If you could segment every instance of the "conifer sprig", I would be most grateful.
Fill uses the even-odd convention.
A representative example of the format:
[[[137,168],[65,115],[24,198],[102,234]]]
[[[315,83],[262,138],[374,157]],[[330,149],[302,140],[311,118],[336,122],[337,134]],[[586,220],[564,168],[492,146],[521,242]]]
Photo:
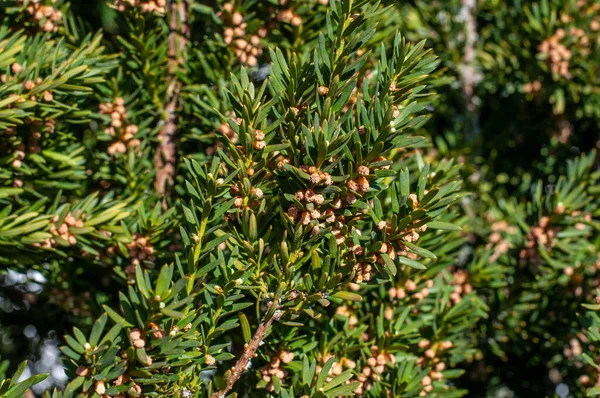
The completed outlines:
[[[84,2],[13,0],[0,10],[0,347],[6,360],[0,363],[0,397],[36,394],[57,397],[219,397],[240,395],[289,397],[497,395],[508,388],[517,395],[558,393],[564,382],[573,396],[595,395],[599,376],[596,360],[599,176],[596,151],[599,6],[590,0],[536,0],[521,6],[461,0],[397,2],[362,0],[213,1],[185,0],[92,0]],[[22,364],[55,341],[60,345],[65,375],[37,360]],[[526,387],[514,374],[544,374],[543,382],[528,378]]]

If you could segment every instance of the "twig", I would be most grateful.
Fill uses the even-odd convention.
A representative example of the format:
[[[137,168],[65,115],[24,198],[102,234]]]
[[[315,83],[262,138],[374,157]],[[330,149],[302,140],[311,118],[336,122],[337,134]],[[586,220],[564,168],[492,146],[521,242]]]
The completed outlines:
[[[251,340],[245,348],[243,353],[236,363],[232,370],[231,375],[226,386],[222,391],[218,391],[212,394],[211,398],[222,398],[228,393],[246,369],[248,363],[254,355],[264,338],[272,322],[277,320],[280,318],[280,314],[276,310],[272,316],[268,316],[271,312],[272,306],[276,305],[274,300],[270,305],[264,320],[259,325]]]
[[[169,24],[170,32],[168,42],[168,73],[167,104],[165,108],[165,117],[164,124],[158,133],[158,146],[154,160],[156,175],[155,187],[161,197],[166,193],[167,182],[172,188],[174,179],[176,160],[176,143],[177,121],[176,113],[181,89],[181,83],[177,78],[177,71],[184,60],[183,53],[188,41],[189,30],[187,18],[187,0],[173,0],[170,4],[170,19]]]
[[[471,119],[467,125],[466,136],[478,135],[477,116],[477,107],[474,98],[474,87],[478,81],[477,71],[473,64],[476,56],[475,45],[478,38],[476,19],[475,13],[476,5],[476,0],[462,0],[462,5],[461,14],[464,19],[465,27],[465,48],[460,71],[463,84],[463,89],[467,110],[470,114]]]

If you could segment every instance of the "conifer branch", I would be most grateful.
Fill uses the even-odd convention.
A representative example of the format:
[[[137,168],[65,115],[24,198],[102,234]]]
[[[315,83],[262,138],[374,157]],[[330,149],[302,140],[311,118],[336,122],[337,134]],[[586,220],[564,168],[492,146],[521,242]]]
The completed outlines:
[[[517,4],[472,0],[399,2],[368,0],[255,1],[153,0],[90,0],[83,2],[14,0],[2,8],[0,34],[0,301],[0,334],[12,337],[0,354],[0,398],[97,396],[212,397],[236,396],[327,397],[356,396],[455,396],[524,390],[515,373],[530,374],[529,389],[551,396],[566,385],[573,397],[600,393],[600,294],[595,293],[600,281],[600,172],[595,133],[599,126],[600,28],[599,1],[533,0]],[[100,32],[92,8],[112,9]],[[25,358],[44,357],[43,362],[27,364]]]
[[[244,348],[244,352],[232,369],[231,375],[226,386],[222,391],[218,391],[212,394],[210,398],[220,398],[225,396],[239,379],[243,373],[247,369],[247,365],[254,356],[258,348],[261,344],[273,321],[278,320],[281,315],[276,311],[272,311],[277,301],[273,301],[268,309],[264,319],[259,325],[251,340]]]
[[[187,0],[178,0],[170,2],[170,11],[168,49],[169,67],[167,95],[164,124],[161,129],[158,136],[158,146],[154,160],[156,171],[155,187],[159,195],[164,196],[166,192],[167,183],[172,187],[175,170],[176,158],[177,109],[181,87],[181,83],[177,77],[177,72],[184,60],[183,53],[188,41],[189,31],[187,12]]]
[[[478,38],[476,17],[475,13],[476,4],[476,0],[462,0],[461,14],[464,19],[465,29],[465,47],[460,70],[464,96],[468,113],[470,119],[466,125],[467,129],[466,132],[467,136],[477,136],[477,119],[476,112],[477,108],[474,99],[474,87],[477,83],[477,71],[473,64],[476,56],[475,44]]]

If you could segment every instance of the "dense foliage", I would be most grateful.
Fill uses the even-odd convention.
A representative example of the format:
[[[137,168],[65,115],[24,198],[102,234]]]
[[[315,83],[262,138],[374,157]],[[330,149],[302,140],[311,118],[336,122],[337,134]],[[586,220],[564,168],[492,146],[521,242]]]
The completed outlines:
[[[127,0],[104,1],[18,0],[2,2],[0,37],[0,375],[0,396],[194,397],[483,396],[581,396],[600,394],[600,298],[596,298],[600,280],[600,172],[595,148],[600,147],[600,5],[592,0],[451,0],[445,1],[295,0],[267,1]]]

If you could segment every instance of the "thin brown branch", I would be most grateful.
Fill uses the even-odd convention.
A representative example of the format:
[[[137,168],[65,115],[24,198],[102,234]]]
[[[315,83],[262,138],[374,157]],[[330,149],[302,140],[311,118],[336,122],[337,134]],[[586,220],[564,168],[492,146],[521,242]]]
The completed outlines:
[[[226,386],[222,391],[218,391],[212,394],[211,398],[221,398],[225,396],[239,379],[243,373],[247,368],[248,363],[253,357],[264,338],[272,322],[277,320],[281,317],[277,310],[272,316],[268,316],[271,312],[271,307],[275,305],[275,302],[272,302],[265,318],[259,325],[251,340],[244,349],[244,352],[238,360],[232,370],[231,374]]]
[[[173,0],[170,4],[169,12],[170,16],[169,24],[170,32],[168,42],[168,78],[169,84],[167,90],[164,124],[158,133],[158,146],[154,160],[156,175],[155,187],[160,196],[165,195],[167,186],[173,187],[176,159],[177,117],[176,113],[179,101],[179,96],[181,89],[181,83],[177,77],[177,73],[184,61],[184,51],[187,44],[189,33],[187,14],[187,0]]]
[[[473,65],[475,58],[475,45],[477,38],[477,29],[475,15],[474,16],[476,4],[475,0],[462,0],[462,8],[461,13],[465,23],[465,47],[462,62],[462,78],[464,87],[463,88],[468,104],[470,112],[472,111],[473,103],[472,105],[473,90],[475,83],[475,71]]]
[[[476,44],[478,37],[476,18],[476,0],[461,0],[462,5],[461,14],[464,19],[465,29],[465,45],[463,57],[461,63],[460,71],[466,105],[470,119],[466,124],[466,136],[476,136],[478,131],[477,120],[477,106],[475,96],[474,89],[479,79],[478,72],[474,64],[476,56]]]

